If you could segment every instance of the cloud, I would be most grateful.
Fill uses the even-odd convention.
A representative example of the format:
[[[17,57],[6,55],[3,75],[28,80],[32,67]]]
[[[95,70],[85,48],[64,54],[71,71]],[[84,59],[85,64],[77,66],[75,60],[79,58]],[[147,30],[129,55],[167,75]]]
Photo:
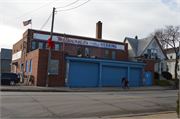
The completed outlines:
[[[137,34],[139,38],[144,38],[151,32],[155,29],[164,27],[164,25],[178,25],[179,22],[178,17],[177,4],[176,6],[177,1],[173,0],[173,2],[169,1],[163,2],[159,0],[110,0],[91,0],[90,2],[78,8],[72,10],[66,11],[58,11],[55,17],[54,28],[54,32],[64,33],[69,34],[82,36],[95,38],[96,27],[96,23],[100,20],[103,24],[102,38],[104,39],[123,42],[125,37],[133,37]],[[26,28],[31,28],[31,25],[24,27],[22,22],[27,20],[33,17],[32,24],[32,28],[39,30],[47,20],[53,9],[53,7],[58,7],[66,5],[71,3],[75,1],[69,0],[59,0],[54,3],[49,5],[30,14],[24,16],[7,24],[3,25],[3,29],[7,29],[2,31],[3,35],[3,39],[13,32],[13,41],[12,37],[7,39],[12,41],[7,43],[3,41],[3,45],[7,46],[8,43],[11,49],[12,45],[22,38],[22,34],[28,29]],[[25,0],[17,2],[7,2],[11,0],[7,0],[6,2],[4,1],[2,5],[2,21],[6,22],[13,19],[30,12],[53,1],[35,0],[29,1]],[[50,19],[46,25],[43,30],[47,31],[51,31],[51,23],[52,19]],[[62,9],[69,9],[81,4],[88,0],[80,0],[80,2],[68,7]]]

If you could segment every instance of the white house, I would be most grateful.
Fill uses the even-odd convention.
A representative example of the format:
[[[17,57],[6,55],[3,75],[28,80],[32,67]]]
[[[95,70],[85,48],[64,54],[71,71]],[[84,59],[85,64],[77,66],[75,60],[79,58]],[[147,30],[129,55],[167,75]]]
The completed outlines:
[[[154,60],[155,62],[154,71],[159,73],[160,75],[162,71],[167,71],[167,61],[168,57],[167,56],[163,50],[157,38],[158,37],[152,36],[146,38],[140,39],[139,40],[137,36],[135,38],[131,38],[125,37],[124,42],[127,43],[128,43],[128,60],[136,62],[143,61],[143,59],[145,59]]]
[[[173,48],[168,48],[170,49],[166,49],[165,51],[167,55],[167,58],[168,56],[169,60],[167,60],[167,71],[171,73],[173,78],[175,78],[175,60],[176,56],[174,51]],[[177,68],[178,78],[180,76],[180,72],[179,63]],[[177,47],[176,50],[179,50],[179,47]],[[180,59],[177,60],[180,62]]]

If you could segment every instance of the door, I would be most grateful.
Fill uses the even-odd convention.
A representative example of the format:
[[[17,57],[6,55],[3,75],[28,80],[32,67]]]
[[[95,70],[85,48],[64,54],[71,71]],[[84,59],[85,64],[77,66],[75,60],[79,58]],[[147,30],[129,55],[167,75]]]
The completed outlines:
[[[122,76],[126,77],[127,72],[127,68],[123,67],[106,66],[103,66],[102,69],[102,86],[122,86],[121,82],[122,80]]]
[[[130,73],[129,86],[141,86],[142,75],[141,68],[130,68]]]
[[[145,79],[144,86],[152,86],[152,71],[145,71]]]
[[[99,82],[98,81],[99,77],[98,73],[99,75],[99,64],[95,63],[83,62],[78,62],[72,61],[71,63],[70,61],[69,76],[68,83],[70,87],[97,87]]]

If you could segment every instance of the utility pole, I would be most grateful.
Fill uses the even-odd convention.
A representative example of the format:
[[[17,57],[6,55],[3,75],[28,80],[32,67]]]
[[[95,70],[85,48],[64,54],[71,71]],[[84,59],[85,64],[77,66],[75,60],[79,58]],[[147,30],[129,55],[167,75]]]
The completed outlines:
[[[49,48],[48,61],[47,73],[46,86],[47,88],[49,84],[49,72],[50,68],[51,54],[51,45]],[[53,32],[54,18],[55,10],[55,6],[53,9],[52,21],[51,30],[51,37],[50,35],[52,41]]]

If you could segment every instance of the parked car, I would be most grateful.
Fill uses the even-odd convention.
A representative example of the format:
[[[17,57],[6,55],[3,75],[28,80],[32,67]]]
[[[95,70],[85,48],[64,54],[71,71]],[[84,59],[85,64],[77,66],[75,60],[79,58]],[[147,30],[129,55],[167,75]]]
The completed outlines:
[[[1,73],[1,84],[8,84],[12,86],[13,86],[17,83],[21,81],[20,80],[18,75],[14,73]]]

